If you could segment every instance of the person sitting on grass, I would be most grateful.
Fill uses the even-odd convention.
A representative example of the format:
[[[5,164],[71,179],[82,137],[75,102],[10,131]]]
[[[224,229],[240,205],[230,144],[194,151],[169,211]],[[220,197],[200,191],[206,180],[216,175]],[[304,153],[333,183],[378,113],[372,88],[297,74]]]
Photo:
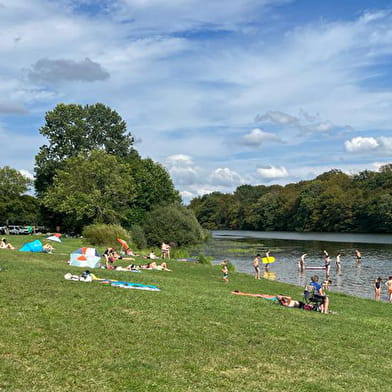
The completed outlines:
[[[329,298],[324,293],[322,285],[319,282],[319,276],[315,275],[311,277],[310,287],[311,286],[313,286],[314,290],[313,298],[321,303],[320,308],[321,312],[324,313],[328,313],[329,303]]]
[[[14,250],[15,248],[12,244],[7,242],[6,238],[2,238],[0,244],[0,248],[7,249],[9,249]]]
[[[168,267],[168,265],[167,264],[164,260],[159,267],[160,267],[159,269],[166,271],[171,271]]]
[[[44,247],[43,248],[42,250],[45,254],[46,253],[52,254],[54,249],[54,248],[51,244],[47,243],[46,244],[42,246]]]

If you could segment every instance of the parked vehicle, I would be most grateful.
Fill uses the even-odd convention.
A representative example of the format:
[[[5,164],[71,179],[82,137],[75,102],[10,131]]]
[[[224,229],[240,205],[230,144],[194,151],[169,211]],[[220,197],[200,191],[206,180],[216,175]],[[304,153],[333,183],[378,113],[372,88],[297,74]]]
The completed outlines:
[[[0,234],[2,235],[6,234],[6,230],[5,226],[0,226]]]
[[[20,234],[20,226],[14,225],[9,225],[8,227],[8,231],[10,235],[15,235]]]
[[[20,226],[19,229],[19,234],[23,234],[26,235],[30,234],[27,226]]]

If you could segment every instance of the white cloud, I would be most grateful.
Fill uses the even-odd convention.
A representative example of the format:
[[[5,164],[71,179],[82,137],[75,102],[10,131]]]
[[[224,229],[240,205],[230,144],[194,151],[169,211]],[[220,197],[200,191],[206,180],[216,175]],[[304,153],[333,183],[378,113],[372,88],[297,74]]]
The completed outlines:
[[[282,166],[280,167],[271,166],[267,167],[261,167],[256,170],[259,176],[266,179],[275,179],[284,178],[289,176],[289,174],[286,168]]]
[[[189,198],[188,199],[193,197],[195,196],[192,192],[186,191],[182,191],[180,192],[179,192],[181,196],[181,197],[185,198]]]
[[[178,166],[176,165],[185,166],[191,166],[193,165],[193,161],[191,157],[187,155],[183,154],[176,154],[169,156],[166,158],[166,162],[171,166]]]
[[[228,186],[226,187],[237,186],[244,182],[243,181],[240,175],[234,171],[228,168],[218,168],[211,173],[209,177],[209,182],[213,185]]]
[[[22,170],[24,169],[18,171],[25,177],[32,180],[34,179],[34,175],[28,171],[26,170]]]
[[[353,153],[358,153],[372,151],[378,149],[380,146],[379,142],[373,137],[355,137],[345,142],[345,147],[348,152]]]
[[[262,130],[258,128],[254,128],[256,129],[251,130],[251,132],[242,137],[242,142],[244,145],[253,146],[260,146],[262,143],[270,141],[281,142],[281,140],[275,135],[271,133]]]
[[[199,175],[197,167],[194,164],[191,157],[187,155],[181,154],[176,154],[170,156],[166,158],[166,165],[171,176],[173,180],[176,185],[192,185],[199,182]]]
[[[378,137],[377,139],[380,144],[381,148],[387,153],[392,153],[392,137]]]

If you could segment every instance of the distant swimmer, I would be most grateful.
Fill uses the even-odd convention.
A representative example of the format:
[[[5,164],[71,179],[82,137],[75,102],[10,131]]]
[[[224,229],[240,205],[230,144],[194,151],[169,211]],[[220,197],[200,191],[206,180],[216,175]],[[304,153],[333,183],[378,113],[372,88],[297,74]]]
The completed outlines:
[[[305,253],[304,252],[301,256],[298,266],[300,272],[304,272],[305,268],[305,257],[308,255]]]
[[[324,252],[324,264],[326,275],[327,278],[330,274],[330,268],[331,260],[327,251],[325,249]]]
[[[341,254],[339,253],[337,253],[336,258],[336,273],[340,275],[341,273]]]
[[[356,260],[357,264],[361,264],[362,260],[361,253],[359,249],[356,249],[355,252]]]
[[[270,263],[265,263],[264,266],[265,272],[268,272],[269,270]],[[266,259],[268,260],[270,257],[270,250],[267,250],[265,254]]]

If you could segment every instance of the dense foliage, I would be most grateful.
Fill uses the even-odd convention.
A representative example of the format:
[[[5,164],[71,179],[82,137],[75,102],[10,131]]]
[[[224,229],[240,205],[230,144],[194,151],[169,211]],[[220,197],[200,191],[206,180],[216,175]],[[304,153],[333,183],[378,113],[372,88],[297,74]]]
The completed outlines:
[[[143,226],[144,232],[148,243],[154,245],[158,245],[163,241],[168,243],[173,242],[180,246],[185,246],[199,242],[205,237],[202,229],[193,212],[180,204],[175,204],[161,207],[158,207],[147,214]]]
[[[203,227],[209,229],[229,229],[275,231],[357,232],[373,232],[386,233],[392,232],[392,164],[383,166],[378,172],[365,171],[356,175],[350,176],[338,170],[334,170],[324,173],[312,180],[284,186],[242,185],[232,194],[213,193],[191,200],[190,207]]]
[[[47,138],[48,143],[40,147],[40,151],[36,156],[35,174],[36,172],[35,185],[36,191],[39,196],[45,195],[48,187],[52,184],[56,169],[61,169],[67,159],[77,156],[81,153],[88,153],[92,150],[101,150],[124,159],[132,156],[134,151],[132,147],[134,139],[127,131],[126,123],[117,112],[100,103],[92,105],[59,104],[51,111],[47,112],[45,118],[45,125],[39,129],[41,135]]]
[[[93,224],[94,225],[85,226],[82,233],[84,238],[90,243],[96,246],[105,246],[120,247],[119,243],[117,241],[117,237],[125,241],[130,244],[131,238],[130,233],[119,225]]]
[[[29,222],[32,224],[39,224],[39,202],[34,197],[25,194],[29,189],[32,183],[32,181],[24,176],[18,171],[12,168],[6,166],[0,169],[0,226],[8,223],[13,224],[17,224],[25,222]]]
[[[134,194],[134,185],[129,166],[120,162],[116,157],[102,151],[94,150],[89,156],[80,155],[65,162],[64,168],[56,171],[53,185],[49,187],[43,201],[45,205],[54,211],[64,213],[73,223],[73,227],[78,228],[97,222],[102,223],[120,223],[127,211],[129,203]]]
[[[76,234],[81,233],[83,226],[97,223],[120,224],[127,229],[142,222],[146,213],[156,207],[182,201],[165,167],[149,159],[142,159],[133,147],[134,138],[127,130],[126,123],[117,112],[102,104],[98,103],[94,105],[59,104],[53,110],[46,113],[44,126],[40,128],[40,133],[47,138],[47,143],[41,147],[35,161],[35,187],[38,201],[41,208],[41,221],[49,228],[60,227],[62,231]],[[141,244],[145,241],[139,229],[138,234]]]

